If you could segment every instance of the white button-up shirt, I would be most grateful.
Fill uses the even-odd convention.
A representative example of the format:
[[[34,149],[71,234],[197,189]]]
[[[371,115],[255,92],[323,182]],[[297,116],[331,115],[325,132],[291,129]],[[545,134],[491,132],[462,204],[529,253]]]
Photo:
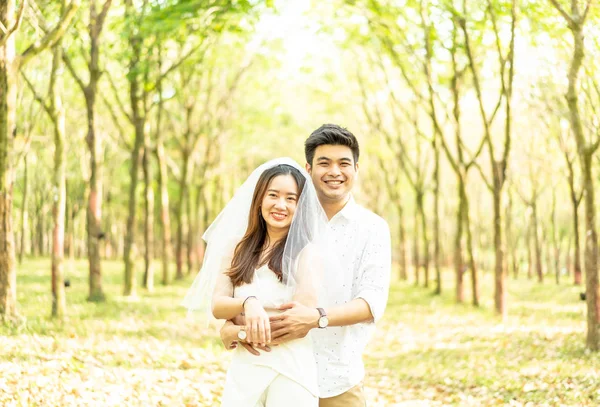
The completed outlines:
[[[362,359],[363,352],[375,328],[375,323],[383,315],[387,302],[390,278],[391,260],[391,244],[389,227],[384,219],[359,205],[351,197],[346,206],[329,221],[336,254],[342,270],[347,271],[340,276],[336,274],[335,281],[326,280],[326,293],[319,298],[319,305],[325,308],[346,303],[358,298],[364,299],[368,303],[375,322],[358,324],[342,327],[328,327],[324,329],[315,329],[311,331],[318,368],[320,397],[324,398],[336,396],[345,392],[360,383],[364,377],[364,365]]]

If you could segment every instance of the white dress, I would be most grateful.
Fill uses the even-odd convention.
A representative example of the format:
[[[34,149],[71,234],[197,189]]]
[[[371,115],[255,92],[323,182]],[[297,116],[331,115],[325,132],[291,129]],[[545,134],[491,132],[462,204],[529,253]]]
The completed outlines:
[[[314,398],[314,406],[318,406],[318,393],[317,368],[313,350],[312,339],[310,333],[306,337],[288,342],[271,348],[271,352],[260,351],[261,355],[257,356],[251,354],[240,345],[235,351],[227,375],[222,401],[222,407],[247,407],[260,406],[266,390],[275,379],[280,375],[298,384],[297,389],[304,394],[308,391]],[[279,281],[276,275],[266,265],[256,270],[253,282],[234,288],[234,298],[245,298],[251,295],[256,296],[269,315],[275,315],[281,312],[276,308],[292,299],[291,291]],[[285,395],[286,401],[285,407],[312,407],[306,404],[306,398],[295,397],[289,393]]]

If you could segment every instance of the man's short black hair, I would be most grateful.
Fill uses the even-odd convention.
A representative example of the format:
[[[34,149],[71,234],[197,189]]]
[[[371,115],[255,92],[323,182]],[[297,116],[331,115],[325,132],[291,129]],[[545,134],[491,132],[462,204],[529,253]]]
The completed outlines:
[[[359,145],[355,136],[348,130],[338,125],[332,124],[323,124],[308,137],[305,142],[305,157],[308,164],[312,166],[315,153],[315,150],[322,145],[343,145],[348,147],[351,149],[353,156],[355,166],[359,158]]]

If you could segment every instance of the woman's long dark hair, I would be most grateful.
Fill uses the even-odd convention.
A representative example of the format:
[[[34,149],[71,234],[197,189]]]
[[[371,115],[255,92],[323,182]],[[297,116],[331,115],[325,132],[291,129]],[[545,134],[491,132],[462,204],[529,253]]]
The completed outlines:
[[[266,170],[262,173],[256,185],[250,210],[247,229],[244,236],[235,248],[231,266],[227,274],[231,280],[234,287],[251,283],[256,269],[259,265],[263,248],[268,237],[267,226],[260,209],[261,204],[270,183],[276,177],[282,175],[292,175],[298,187],[298,199],[304,187],[305,179],[298,169],[286,164],[281,164]],[[287,233],[269,252],[263,260],[263,264],[268,263],[270,269],[277,275],[278,279],[282,282],[282,264],[283,254],[287,238]]]

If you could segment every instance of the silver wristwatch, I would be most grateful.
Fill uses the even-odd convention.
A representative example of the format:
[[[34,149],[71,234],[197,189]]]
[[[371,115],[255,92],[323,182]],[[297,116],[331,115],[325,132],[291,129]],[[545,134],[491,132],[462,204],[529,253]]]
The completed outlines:
[[[243,341],[244,340],[247,338],[247,334],[245,330],[245,327],[241,327],[241,328],[237,335],[238,339]]]
[[[318,312],[319,312],[320,316],[318,320],[318,327],[321,329],[323,329],[327,327],[329,323],[329,321],[325,311],[323,308],[317,308]]]

